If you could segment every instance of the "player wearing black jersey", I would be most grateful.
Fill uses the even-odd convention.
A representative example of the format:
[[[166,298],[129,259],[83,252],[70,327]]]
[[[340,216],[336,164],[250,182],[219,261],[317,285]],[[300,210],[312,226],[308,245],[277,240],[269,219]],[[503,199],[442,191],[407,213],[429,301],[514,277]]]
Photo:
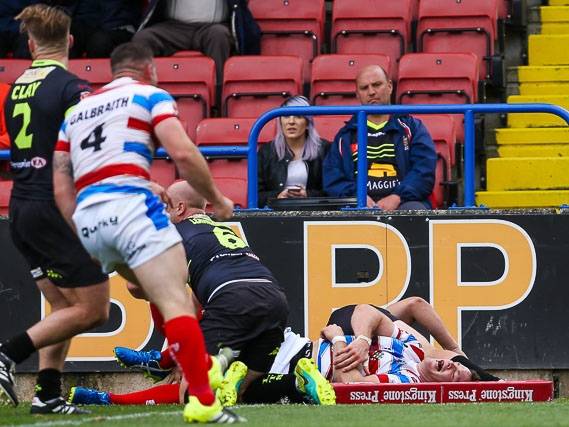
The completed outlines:
[[[229,347],[239,352],[239,361],[231,365],[227,375],[245,375],[238,391],[241,397],[252,381],[269,371],[283,339],[288,315],[288,304],[284,293],[271,273],[241,238],[228,226],[212,220],[205,212],[206,200],[184,180],[171,185],[166,191],[171,201],[170,217],[182,236],[188,262],[189,282],[197,306],[204,308],[200,323],[208,353],[216,355],[221,347]],[[232,405],[238,397],[235,388],[225,391],[223,382],[218,395],[223,404]],[[166,369],[172,366],[168,353],[158,354],[160,367]],[[140,354],[121,347],[116,349],[117,356],[127,367],[136,367],[122,358],[123,350],[133,355]],[[152,309],[155,325],[160,328],[161,322],[156,309]],[[135,296],[145,298],[136,289],[128,287]],[[158,370],[157,361],[152,361]]]
[[[75,234],[62,217],[55,203],[52,172],[52,158],[60,126],[69,110],[91,91],[89,83],[66,71],[68,50],[72,39],[69,34],[70,17],[61,9],[43,4],[35,4],[24,9],[16,19],[21,20],[23,29],[29,34],[29,47],[34,63],[14,82],[5,104],[5,115],[7,128],[11,141],[11,167],[14,181],[9,210],[10,231],[14,243],[28,263],[37,286],[51,306],[51,314],[25,331],[0,344],[0,394],[4,394],[15,407],[19,403],[14,387],[14,365],[25,360],[35,351],[39,349],[39,368],[35,395],[31,408],[31,413],[87,413],[61,398],[61,374],[71,338],[107,321],[110,305],[109,278],[101,272],[100,266],[94,263]]]

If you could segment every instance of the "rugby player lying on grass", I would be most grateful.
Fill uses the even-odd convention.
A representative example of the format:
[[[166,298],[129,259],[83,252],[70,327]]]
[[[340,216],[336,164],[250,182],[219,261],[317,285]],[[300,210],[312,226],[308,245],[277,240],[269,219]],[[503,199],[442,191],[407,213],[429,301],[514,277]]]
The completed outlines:
[[[313,342],[289,330],[285,334],[285,339],[271,369],[271,373],[261,377],[264,393],[260,395],[244,394],[243,403],[275,403],[284,399],[294,402],[311,401],[315,403],[326,404],[331,403],[333,391],[327,380],[313,372],[314,382],[304,387],[304,394],[298,390],[295,368],[301,360],[305,368],[310,367],[312,355],[319,361],[319,367],[325,375],[333,375],[334,368],[325,359],[329,359],[335,345],[337,352],[348,356],[342,358],[338,355],[337,371],[345,368],[346,372],[336,372],[340,376],[345,375],[342,381],[360,381],[367,373],[362,362],[357,362],[355,366],[362,366],[363,374],[360,370],[357,378],[350,365],[356,362],[356,356],[362,353],[361,348],[366,347],[365,353],[371,356],[372,360],[377,357],[378,348],[368,349],[367,340],[343,335],[333,327],[327,327],[322,330],[332,338],[342,336],[353,343],[349,346],[342,345],[343,339],[336,339],[333,346],[331,341],[320,339]],[[413,350],[420,350],[428,357],[423,375],[413,376],[420,381],[450,381],[455,374],[455,381],[477,379],[486,380],[498,380],[465,358],[448,332],[430,305],[420,298],[414,297],[397,303],[389,307],[391,311],[411,321],[415,320],[426,322],[421,325],[440,342],[446,342],[445,347],[455,349],[455,351],[440,349],[433,346],[420,334],[411,327],[384,310],[370,305],[347,306],[335,311],[330,320],[338,320],[346,331],[365,331],[371,337],[380,322],[385,329],[391,326],[388,335],[393,335],[396,325],[401,329],[412,331],[412,335],[405,333],[399,337],[414,343]],[[70,400],[75,403],[98,404],[140,404],[177,403],[184,400],[184,384],[164,384],[139,392],[120,395],[77,387],[72,389]],[[234,404],[243,369],[231,369],[242,362],[233,362],[224,381],[226,387],[218,392],[228,404]],[[136,367],[154,375],[158,373],[164,374],[166,367],[159,368],[160,352],[137,352],[148,359],[152,353],[152,363]],[[380,372],[375,378],[404,383],[407,376],[400,371],[401,376],[387,372]],[[414,366],[420,363],[420,353],[413,353],[402,360]],[[439,373],[445,365],[460,374]],[[393,342],[401,347],[405,347],[400,339]],[[370,377],[366,381],[380,382]],[[459,365],[468,365],[469,369]],[[375,368],[375,361],[370,365]],[[388,315],[397,320],[392,321]]]

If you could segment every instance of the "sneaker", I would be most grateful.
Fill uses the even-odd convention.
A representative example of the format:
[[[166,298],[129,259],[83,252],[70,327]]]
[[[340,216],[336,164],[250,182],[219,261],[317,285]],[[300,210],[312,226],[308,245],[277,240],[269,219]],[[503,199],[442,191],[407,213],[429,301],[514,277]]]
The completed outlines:
[[[233,406],[236,404],[239,388],[243,380],[247,373],[247,367],[244,363],[237,361],[231,364],[226,373],[217,391],[216,395],[223,406]]]
[[[32,404],[30,410],[30,414],[73,414],[82,415],[91,414],[91,411],[84,409],[78,407],[72,403],[67,402],[63,397],[59,397],[43,402],[37,397],[33,397]]]
[[[4,353],[0,352],[0,395],[4,395],[12,406],[17,407],[19,403],[14,387],[15,383],[14,379],[15,375],[15,363],[7,356]]]
[[[72,387],[70,391],[68,402],[75,404],[81,404],[104,405],[111,405],[109,393],[87,388],[79,387]]]
[[[220,385],[223,379],[224,375],[228,368],[233,362],[236,357],[236,352],[229,347],[225,347],[219,350],[219,354],[212,356],[212,365],[208,371],[208,375],[211,388],[215,391]]]
[[[336,405],[336,397],[334,389],[330,383],[322,375],[317,368],[312,359],[304,358],[300,358],[295,368],[295,373],[297,380],[299,390],[312,398],[316,404],[325,405]]]
[[[184,420],[189,423],[229,423],[245,422],[248,421],[244,418],[223,407],[217,398],[211,406],[206,406],[201,403],[196,396],[189,396],[189,401],[185,407],[184,412]]]
[[[123,347],[115,347],[114,351],[115,357],[120,365],[131,370],[141,370],[144,374],[144,378],[152,378],[154,383],[161,381],[169,375],[172,369],[164,369],[160,367],[159,363],[162,357],[160,352],[156,350],[144,351],[138,351]]]

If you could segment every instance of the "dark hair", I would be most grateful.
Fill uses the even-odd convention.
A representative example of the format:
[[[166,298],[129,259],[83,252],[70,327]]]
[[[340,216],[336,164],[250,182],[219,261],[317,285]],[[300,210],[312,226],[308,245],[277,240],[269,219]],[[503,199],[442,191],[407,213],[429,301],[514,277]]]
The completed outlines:
[[[153,62],[153,52],[149,47],[135,42],[127,42],[116,47],[112,52],[110,56],[110,62],[113,75],[126,68],[142,71],[146,65]]]
[[[464,366],[471,370],[473,373],[471,381],[499,381],[501,379],[489,373],[464,356],[460,355],[457,355],[450,360],[460,363]]]

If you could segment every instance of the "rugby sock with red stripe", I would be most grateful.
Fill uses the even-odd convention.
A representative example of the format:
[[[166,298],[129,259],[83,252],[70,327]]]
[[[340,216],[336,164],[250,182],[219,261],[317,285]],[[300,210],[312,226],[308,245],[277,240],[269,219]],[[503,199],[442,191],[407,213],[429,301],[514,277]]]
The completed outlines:
[[[165,329],[171,355],[181,368],[185,379],[188,383],[188,394],[191,396],[196,396],[203,405],[210,406],[215,400],[215,396],[209,383],[208,374],[208,368],[211,363],[209,354],[207,354],[203,337],[202,332],[196,319],[190,316],[180,316],[170,320],[165,323]]]
[[[179,391],[180,389],[180,384],[167,384],[153,387],[142,391],[123,394],[119,394],[109,393],[110,399],[110,403],[117,405],[137,405],[160,404],[175,404],[180,403]]]
[[[150,303],[150,310],[153,321],[156,329],[165,337],[164,321],[163,317],[158,309],[154,303]],[[161,352],[161,359],[159,363],[158,363],[161,368],[166,370],[174,367],[175,363],[172,359],[170,353],[169,348],[167,348]]]

